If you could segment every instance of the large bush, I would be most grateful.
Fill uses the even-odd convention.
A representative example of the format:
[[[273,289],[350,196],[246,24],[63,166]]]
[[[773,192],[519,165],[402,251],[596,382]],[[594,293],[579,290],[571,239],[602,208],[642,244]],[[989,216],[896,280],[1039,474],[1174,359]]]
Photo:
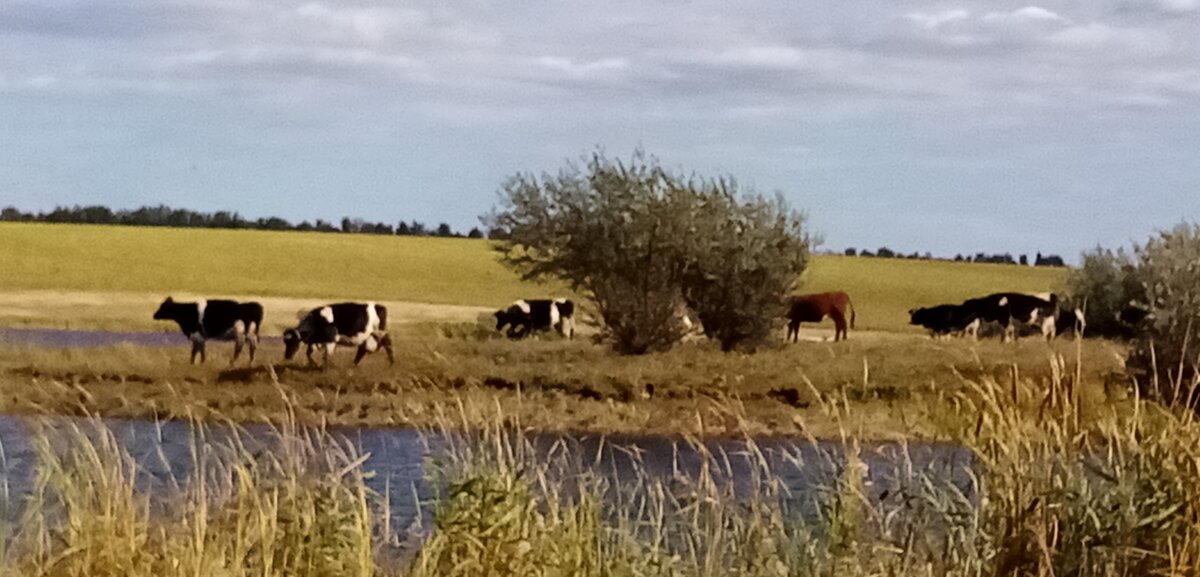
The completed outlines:
[[[1144,389],[1168,403],[1185,401],[1194,406],[1197,401],[1193,394],[1200,371],[1196,371],[1200,363],[1200,271],[1200,226],[1193,224],[1181,224],[1148,240],[1144,246],[1135,248],[1136,262],[1134,273],[1140,286],[1138,296],[1148,313],[1137,324],[1135,338],[1128,362],[1129,369]]]
[[[677,194],[678,212],[684,223],[686,248],[682,290],[686,303],[696,314],[709,337],[719,342],[724,351],[743,343],[756,343],[765,339],[786,311],[784,302],[780,297],[790,291],[808,263],[810,239],[805,230],[803,216],[791,210],[781,198],[769,199],[753,195],[739,196],[736,183],[728,178],[708,181],[693,179]]]
[[[656,160],[637,150],[628,162],[610,159],[600,151],[551,175],[516,174],[503,185],[501,206],[488,223],[506,240],[499,245],[503,261],[529,279],[552,277],[567,281],[576,291],[592,300],[603,325],[602,332],[619,352],[636,354],[668,348],[685,335],[678,313],[685,303],[695,309],[709,337],[719,340],[726,350],[764,337],[781,315],[781,298],[807,264],[809,241],[803,227],[803,218],[780,201],[740,195],[732,179],[684,178],[662,168]]]

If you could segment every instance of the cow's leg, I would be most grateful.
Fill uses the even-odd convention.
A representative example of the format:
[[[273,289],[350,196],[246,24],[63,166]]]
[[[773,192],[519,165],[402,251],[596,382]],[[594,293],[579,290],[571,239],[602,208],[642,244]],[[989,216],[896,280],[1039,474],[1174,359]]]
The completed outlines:
[[[368,352],[370,352],[365,342],[364,344],[358,346],[354,360],[354,365],[358,365]]]
[[[389,365],[394,365],[394,352],[393,343],[390,335],[385,333],[379,339],[379,346],[383,348],[387,355],[389,363]]]
[[[800,322],[796,320],[789,320],[787,331],[787,336],[784,341],[793,343],[797,342],[798,338],[798,333]]]
[[[1057,335],[1057,315],[1053,316],[1047,316],[1042,321],[1042,334],[1047,341],[1053,340]]]
[[[846,320],[843,313],[835,309],[829,315],[835,326],[835,336],[834,343],[847,338],[847,331]]]
[[[246,325],[240,320],[235,323],[233,330],[234,332],[234,354],[229,364],[233,367],[240,355],[246,343]]]
[[[248,363],[252,365],[255,358],[258,341],[257,326],[252,323],[251,329],[247,335],[248,354],[249,358]]]
[[[306,345],[306,355],[308,362],[310,366],[315,366],[316,362],[313,356],[314,349],[314,345],[310,343]]]
[[[323,344],[323,349],[324,351],[322,367],[324,368],[328,368],[330,364],[333,355],[336,349],[337,343],[335,342],[331,342]]]
[[[200,356],[202,363],[203,361],[203,341],[197,340],[193,340],[191,353],[190,360],[190,364],[195,365],[197,357]]]

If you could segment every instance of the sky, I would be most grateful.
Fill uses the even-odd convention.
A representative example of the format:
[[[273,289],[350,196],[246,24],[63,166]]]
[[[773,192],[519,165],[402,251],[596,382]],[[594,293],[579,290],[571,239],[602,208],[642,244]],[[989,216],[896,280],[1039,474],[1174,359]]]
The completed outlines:
[[[1200,0],[946,1],[584,1],[130,0],[0,0],[0,204],[41,211],[62,204],[103,204],[120,209],[152,204],[300,219],[444,222],[466,231],[495,204],[501,183],[513,173],[553,171],[597,147],[625,158],[638,146],[678,171],[733,176],[758,192],[782,194],[808,217],[827,249],[887,247],[945,255],[980,252],[1059,253],[1071,260],[1090,247],[1126,245],[1179,222],[1200,220]]]

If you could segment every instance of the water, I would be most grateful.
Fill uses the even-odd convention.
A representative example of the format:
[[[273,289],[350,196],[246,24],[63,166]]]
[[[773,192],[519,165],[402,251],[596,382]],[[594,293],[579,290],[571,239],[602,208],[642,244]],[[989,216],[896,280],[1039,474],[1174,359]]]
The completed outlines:
[[[703,445],[709,456],[696,448],[666,436],[622,436],[616,437],[540,435],[528,439],[535,450],[546,454],[570,447],[569,469],[576,471],[588,470],[616,485],[637,481],[635,471],[666,482],[697,477],[706,460],[717,483],[730,483],[736,495],[747,496],[761,489],[752,482],[756,460],[747,457],[745,442],[737,440],[710,440]],[[344,428],[331,428],[331,437],[351,444],[368,457],[362,467],[374,475],[366,481],[376,492],[389,494],[392,527],[409,527],[429,515],[427,504],[434,492],[428,481],[431,463],[444,454],[446,440],[424,436],[416,430],[400,428]],[[122,447],[138,462],[141,473],[139,487],[152,493],[187,477],[191,469],[194,426],[186,421],[104,420],[101,424],[111,430]],[[830,442],[812,443],[795,439],[769,438],[755,443],[790,494],[786,504],[803,516],[821,501],[824,488],[834,484],[844,473],[844,452],[841,446]],[[950,444],[880,444],[864,447],[859,457],[866,466],[862,482],[870,498],[895,490],[909,469],[965,483],[965,472],[974,462],[971,452]],[[0,438],[4,460],[0,480],[11,505],[31,488],[37,458],[31,442],[39,426],[45,426],[50,438],[76,424],[86,432],[95,422],[69,417],[36,420],[0,414]],[[238,434],[251,452],[270,450],[277,438],[269,427],[250,425]],[[215,445],[233,433],[230,428],[208,426],[204,432]]]
[[[612,485],[636,483],[638,470],[650,478],[669,482],[695,477],[707,463],[718,483],[729,483],[737,496],[748,496],[763,489],[753,483],[757,460],[746,457],[747,445],[739,440],[707,440],[703,451],[669,437],[655,436],[539,435],[530,439],[536,450],[547,453],[570,447],[573,468],[602,476]],[[367,482],[375,492],[388,494],[392,528],[410,527],[429,516],[428,503],[434,493],[428,467],[445,451],[445,439],[424,437],[413,429],[364,428],[334,428],[331,433],[368,456],[363,467],[374,474]],[[769,438],[755,443],[789,494],[780,505],[800,516],[814,514],[828,495],[823,491],[844,476],[845,454],[843,446],[831,442],[811,443],[803,439]],[[870,499],[878,499],[902,486],[914,471],[953,483],[965,494],[970,494],[968,473],[974,462],[972,453],[961,447],[948,444],[875,444],[862,447],[863,485]],[[102,422],[137,461],[142,474],[138,486],[153,494],[190,474],[194,426],[186,422],[156,422],[140,420],[108,420]],[[13,328],[0,328],[0,343],[58,348],[97,347],[130,344],[140,346],[182,346],[188,341],[182,334]],[[34,421],[0,414],[0,446],[3,450],[0,493],[11,514],[31,487],[36,459],[31,442]],[[248,426],[239,434],[242,441],[259,450],[269,450],[275,435],[265,426]],[[68,417],[39,420],[53,430],[79,425],[86,429],[93,424]],[[215,443],[233,431],[210,426],[206,432]]]

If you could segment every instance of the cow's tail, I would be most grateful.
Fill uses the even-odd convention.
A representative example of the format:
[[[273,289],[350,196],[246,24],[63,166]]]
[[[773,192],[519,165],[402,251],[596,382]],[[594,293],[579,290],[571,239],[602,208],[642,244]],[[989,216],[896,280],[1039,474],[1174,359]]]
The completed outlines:
[[[852,330],[855,326],[856,313],[855,308],[851,300],[847,297],[847,303],[850,309],[850,319],[849,326]]]
[[[387,310],[386,306],[379,304],[375,304],[376,313],[379,319],[379,331],[387,331]]]

